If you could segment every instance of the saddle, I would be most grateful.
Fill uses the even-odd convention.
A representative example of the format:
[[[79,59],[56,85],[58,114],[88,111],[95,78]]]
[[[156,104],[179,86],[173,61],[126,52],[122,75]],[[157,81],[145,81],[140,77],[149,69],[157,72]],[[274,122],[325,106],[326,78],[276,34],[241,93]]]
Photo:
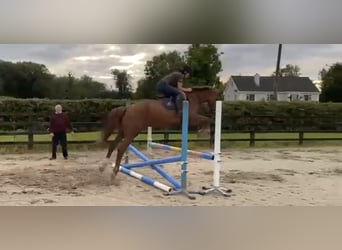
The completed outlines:
[[[161,99],[163,105],[166,109],[171,110],[175,110],[176,108],[176,100],[174,99],[175,98],[162,96],[158,99]]]

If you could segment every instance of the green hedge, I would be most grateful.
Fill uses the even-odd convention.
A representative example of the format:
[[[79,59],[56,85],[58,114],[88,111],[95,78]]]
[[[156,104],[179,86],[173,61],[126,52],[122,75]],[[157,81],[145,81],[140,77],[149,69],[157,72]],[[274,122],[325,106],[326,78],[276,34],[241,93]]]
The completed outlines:
[[[45,130],[47,128],[41,122],[49,122],[49,117],[54,111],[55,104],[61,104],[64,112],[68,112],[71,122],[101,122],[112,108],[125,105],[126,101],[124,100],[102,99],[69,100],[58,100],[36,99],[12,99],[0,99],[0,122],[28,122],[31,118],[31,121],[35,122],[34,126],[37,131]],[[6,130],[21,129],[25,130],[29,127],[25,124],[20,125],[16,125],[14,129],[12,126],[1,126],[0,130]]]
[[[32,115],[35,117],[45,117],[50,115],[54,112],[54,108],[56,104],[62,104],[63,110],[73,115],[71,119],[75,121],[90,121],[88,114],[96,119],[100,117],[104,114],[111,110],[111,109],[125,104],[125,100],[101,99],[70,100],[58,100],[36,99],[0,99],[0,112],[2,117],[8,117],[13,119],[17,118],[18,119],[23,116],[28,115]],[[78,116],[80,114],[81,118]]]
[[[223,115],[222,130],[292,130],[334,130],[342,125],[342,103],[322,103],[300,102],[224,102],[223,109]]]
[[[323,130],[321,129],[334,130],[342,126],[342,103],[331,103],[287,102],[223,102],[223,111],[222,130],[299,130],[303,129],[310,130]],[[0,120],[5,121],[28,121],[30,115],[35,122],[48,121],[49,117],[52,113],[56,104],[61,104],[64,110],[70,114],[70,118],[72,122],[92,122],[101,121],[112,108],[126,105],[126,100],[100,99],[72,100],[21,99],[4,98],[0,98]]]

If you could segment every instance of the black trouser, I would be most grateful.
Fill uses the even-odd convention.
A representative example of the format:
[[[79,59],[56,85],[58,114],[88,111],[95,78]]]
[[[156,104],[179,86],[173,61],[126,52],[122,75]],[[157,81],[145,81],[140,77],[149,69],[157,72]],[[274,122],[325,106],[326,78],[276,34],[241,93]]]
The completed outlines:
[[[156,90],[161,93],[165,95],[167,97],[172,97],[173,102],[176,104],[176,113],[178,113],[181,107],[182,99],[183,101],[183,96],[180,90],[163,82],[158,82]]]
[[[66,158],[68,156],[67,147],[67,137],[65,132],[56,132],[58,133],[54,133],[54,135],[52,139],[52,158],[56,158],[56,154],[57,148],[58,143],[60,143],[62,147],[62,150],[64,158]]]

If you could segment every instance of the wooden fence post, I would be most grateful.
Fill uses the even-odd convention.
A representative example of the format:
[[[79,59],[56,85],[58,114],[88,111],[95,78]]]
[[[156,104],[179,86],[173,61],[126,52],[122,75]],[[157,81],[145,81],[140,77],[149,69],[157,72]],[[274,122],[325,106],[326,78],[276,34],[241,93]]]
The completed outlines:
[[[250,146],[254,146],[255,144],[255,131],[250,131]]]
[[[28,148],[29,150],[33,149],[34,141],[34,132],[32,119],[32,115],[30,115],[28,121]]]
[[[168,130],[164,130],[164,134],[163,132],[164,136],[164,144],[168,144],[169,142],[169,131]]]
[[[304,137],[304,133],[305,132],[301,131],[299,133],[299,145],[303,145]]]

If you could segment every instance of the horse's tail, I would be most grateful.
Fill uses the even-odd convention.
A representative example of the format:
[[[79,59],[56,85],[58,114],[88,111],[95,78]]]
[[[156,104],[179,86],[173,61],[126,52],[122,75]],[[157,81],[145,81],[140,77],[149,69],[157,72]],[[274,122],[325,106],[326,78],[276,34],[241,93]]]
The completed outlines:
[[[103,141],[107,141],[107,140],[110,136],[114,130],[117,130],[121,128],[121,122],[126,112],[127,108],[125,107],[119,107],[115,108],[109,113],[107,122],[103,135]]]

